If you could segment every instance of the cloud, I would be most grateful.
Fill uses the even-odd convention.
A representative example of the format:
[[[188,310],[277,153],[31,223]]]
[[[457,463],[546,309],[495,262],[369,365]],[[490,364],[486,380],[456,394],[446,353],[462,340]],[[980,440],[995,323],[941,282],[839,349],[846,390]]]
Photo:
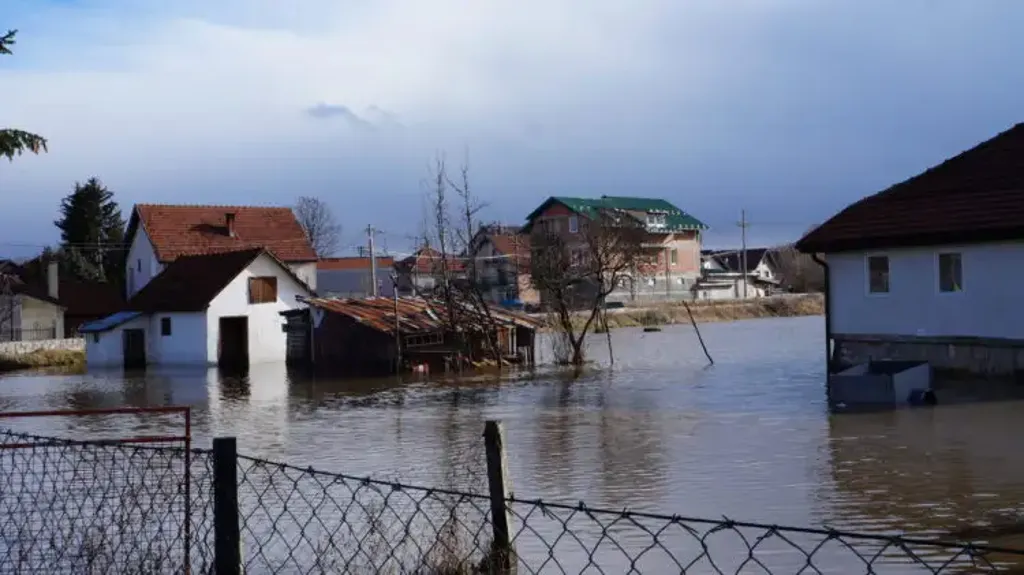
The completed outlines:
[[[419,182],[435,152],[471,150],[476,187],[491,206],[490,218],[517,221],[546,195],[611,193],[664,195],[729,234],[740,205],[764,224],[793,224],[779,233],[795,235],[845,202],[906,176],[1017,121],[1015,95],[1024,84],[1024,71],[1005,65],[1005,56],[1024,47],[1012,24],[1024,6],[996,1],[967,9],[957,2],[919,0],[825,3],[815,0],[634,0],[539,0],[471,2],[460,0],[303,0],[295,4],[266,0],[84,0],[60,4],[29,0],[5,0],[2,25],[21,29],[16,55],[0,59],[0,82],[5,88],[0,123],[38,131],[51,139],[51,154],[0,166],[0,229],[17,230],[27,237],[52,237],[52,211],[74,181],[98,174],[127,203],[138,201],[193,201],[289,203],[298,195],[324,194],[353,229],[372,221],[382,227],[414,228],[419,218]]]

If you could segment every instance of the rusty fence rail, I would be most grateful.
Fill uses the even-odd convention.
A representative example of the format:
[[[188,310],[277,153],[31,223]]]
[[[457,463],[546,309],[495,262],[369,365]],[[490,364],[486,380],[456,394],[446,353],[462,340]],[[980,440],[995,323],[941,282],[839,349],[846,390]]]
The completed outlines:
[[[517,497],[510,493],[499,424],[488,422],[483,458],[487,473],[478,488],[431,488],[322,471],[240,455],[233,438],[214,439],[213,450],[191,450],[186,469],[186,450],[162,446],[80,442],[0,432],[0,444],[39,443],[32,447],[0,452],[0,570],[4,573],[303,573],[405,573],[431,575],[482,573],[909,573],[985,573],[1018,572],[1024,564],[1024,551],[962,542],[930,540],[609,509]],[[193,486],[187,498],[181,482],[185,470]]]

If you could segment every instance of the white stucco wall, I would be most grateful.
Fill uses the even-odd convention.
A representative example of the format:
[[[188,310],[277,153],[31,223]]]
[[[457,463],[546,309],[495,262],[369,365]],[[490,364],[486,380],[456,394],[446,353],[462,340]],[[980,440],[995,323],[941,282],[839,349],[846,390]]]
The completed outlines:
[[[147,337],[147,363],[170,366],[207,365],[207,351],[206,314],[201,311],[191,313],[161,313],[150,315]],[[167,336],[162,335],[161,324],[163,318],[171,318],[171,335]]]
[[[211,364],[217,364],[219,341],[219,321],[221,317],[248,316],[249,363],[284,362],[286,352],[286,335],[283,329],[284,319],[279,312],[306,306],[295,300],[298,295],[308,296],[309,292],[270,258],[265,255],[258,258],[216,296],[209,306],[206,322],[207,338],[206,360]],[[277,276],[278,296],[274,303],[249,305],[248,279],[255,276]]]
[[[306,262],[308,263],[288,264],[289,267],[293,272],[297,276],[308,285],[311,290],[316,291],[317,287],[317,266],[316,262]]]
[[[1021,320],[1017,276],[1024,276],[1024,243],[984,244],[829,254],[826,258],[830,273],[830,308],[833,333],[923,336],[960,336],[1024,338],[1024,324]],[[941,252],[960,252],[962,260],[963,292],[939,293],[937,256]],[[890,292],[885,294],[868,294],[866,256],[875,254],[889,256]]]
[[[108,331],[84,334],[86,354],[86,364],[88,368],[123,367],[124,362],[123,349],[123,330],[128,329],[142,329],[147,331],[146,335],[147,357],[149,353],[150,340],[149,327],[150,319],[146,316],[141,316],[118,326]]]
[[[24,334],[25,339],[30,337],[38,339],[45,339],[64,338],[64,309],[47,301],[38,300],[34,298],[21,296],[20,315],[20,326],[21,330],[32,330]],[[43,330],[49,330],[55,328],[55,335],[43,337]]]
[[[128,297],[135,294],[163,269],[156,257],[153,247],[144,229],[140,225],[133,239],[126,262],[126,279],[128,286]]]

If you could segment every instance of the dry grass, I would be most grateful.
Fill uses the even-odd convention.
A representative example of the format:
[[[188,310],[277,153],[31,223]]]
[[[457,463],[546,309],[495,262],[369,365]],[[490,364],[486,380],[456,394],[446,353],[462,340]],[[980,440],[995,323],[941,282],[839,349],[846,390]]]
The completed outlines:
[[[0,372],[39,368],[65,368],[80,369],[85,367],[85,352],[81,350],[44,350],[40,349],[26,354],[10,355],[0,353]]]
[[[764,298],[746,301],[690,302],[689,306],[696,321],[701,323],[731,321],[760,318],[820,315],[824,313],[823,297],[819,294]],[[607,319],[609,328],[633,327],[685,323],[690,321],[686,307],[681,303],[665,303],[641,308],[629,308],[609,311]],[[604,329],[595,329],[595,333],[601,333]]]

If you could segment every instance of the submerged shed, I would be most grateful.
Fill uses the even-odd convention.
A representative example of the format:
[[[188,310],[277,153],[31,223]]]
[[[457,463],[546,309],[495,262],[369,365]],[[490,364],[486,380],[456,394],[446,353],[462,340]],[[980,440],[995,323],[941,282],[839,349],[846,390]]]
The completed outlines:
[[[381,374],[410,369],[414,365],[428,364],[431,369],[446,369],[462,363],[490,360],[533,363],[536,331],[540,325],[538,321],[524,314],[502,309],[489,308],[483,311],[464,302],[457,302],[451,310],[442,302],[415,297],[389,298],[306,298],[307,309],[284,312],[287,322],[289,360],[294,363],[311,364],[319,369],[365,374]],[[492,357],[489,333],[494,336],[501,358]]]

